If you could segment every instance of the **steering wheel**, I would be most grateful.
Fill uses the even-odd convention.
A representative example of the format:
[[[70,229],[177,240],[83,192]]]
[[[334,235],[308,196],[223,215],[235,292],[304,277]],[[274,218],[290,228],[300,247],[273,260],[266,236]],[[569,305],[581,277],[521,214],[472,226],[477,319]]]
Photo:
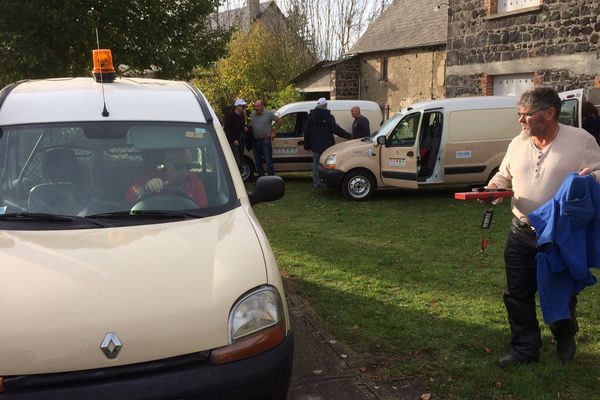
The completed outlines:
[[[144,210],[182,210],[199,208],[199,206],[189,194],[184,191],[179,189],[164,188],[159,192],[148,191],[139,196],[131,208],[131,211]]]

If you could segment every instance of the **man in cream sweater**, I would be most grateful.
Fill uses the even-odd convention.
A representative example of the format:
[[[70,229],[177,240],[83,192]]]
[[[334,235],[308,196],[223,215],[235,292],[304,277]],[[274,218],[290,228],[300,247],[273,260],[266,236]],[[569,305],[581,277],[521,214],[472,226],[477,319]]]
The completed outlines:
[[[557,93],[549,88],[539,87],[523,93],[520,100],[518,116],[523,132],[512,140],[498,172],[489,182],[488,188],[512,188],[514,194],[511,205],[514,216],[507,239],[504,256],[507,286],[504,292],[504,300],[511,330],[511,352],[498,360],[499,367],[535,362],[539,359],[541,343],[540,328],[537,320],[535,295],[537,290],[536,269],[536,235],[527,216],[554,196],[566,176],[570,173],[579,171],[580,175],[593,174],[600,183],[600,149],[594,138],[584,130],[560,124],[558,118],[561,107],[561,101]],[[557,341],[557,353],[560,359],[565,361],[571,359],[575,352],[575,335],[578,329],[575,317],[576,296],[570,302],[571,319],[558,321],[549,325]]]

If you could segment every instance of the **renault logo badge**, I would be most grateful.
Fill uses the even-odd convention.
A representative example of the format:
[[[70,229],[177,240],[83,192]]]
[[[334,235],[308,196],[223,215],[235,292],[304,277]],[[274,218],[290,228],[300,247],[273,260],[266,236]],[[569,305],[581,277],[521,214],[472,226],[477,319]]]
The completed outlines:
[[[105,336],[100,346],[100,348],[104,354],[108,359],[112,359],[116,358],[122,346],[122,344],[118,337],[116,333],[112,332],[108,332]]]

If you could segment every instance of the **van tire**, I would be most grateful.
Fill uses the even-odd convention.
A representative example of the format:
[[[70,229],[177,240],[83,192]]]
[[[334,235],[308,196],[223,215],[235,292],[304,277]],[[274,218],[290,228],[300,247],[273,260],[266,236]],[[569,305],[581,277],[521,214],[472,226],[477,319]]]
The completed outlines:
[[[499,172],[499,167],[497,167],[493,169],[488,178],[486,182],[485,183],[486,186],[493,177],[494,177],[497,172]]]
[[[373,175],[370,171],[363,169],[356,169],[347,173],[344,177],[342,184],[342,193],[346,199],[357,201],[366,201],[372,197],[377,187],[376,181]]]
[[[241,162],[241,175],[244,182],[250,182],[252,181],[254,177],[255,167],[254,163],[249,157],[245,156],[244,156]]]

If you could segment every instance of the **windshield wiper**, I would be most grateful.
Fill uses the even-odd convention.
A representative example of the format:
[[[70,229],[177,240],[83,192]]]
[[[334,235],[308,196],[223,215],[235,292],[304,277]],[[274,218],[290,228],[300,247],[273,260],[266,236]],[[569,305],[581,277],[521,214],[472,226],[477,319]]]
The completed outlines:
[[[133,210],[131,211],[122,211],[93,214],[85,216],[86,219],[94,218],[107,219],[113,218],[118,219],[134,217],[137,218],[150,218],[171,219],[202,218],[208,216],[205,214],[187,211],[161,210]]]
[[[21,221],[25,222],[29,221],[36,222],[63,223],[84,222],[88,224],[93,224],[100,227],[104,227],[104,225],[93,221],[89,221],[83,217],[62,215],[57,214],[43,213],[20,212],[18,213],[12,213],[4,214],[0,215],[0,221]]]

